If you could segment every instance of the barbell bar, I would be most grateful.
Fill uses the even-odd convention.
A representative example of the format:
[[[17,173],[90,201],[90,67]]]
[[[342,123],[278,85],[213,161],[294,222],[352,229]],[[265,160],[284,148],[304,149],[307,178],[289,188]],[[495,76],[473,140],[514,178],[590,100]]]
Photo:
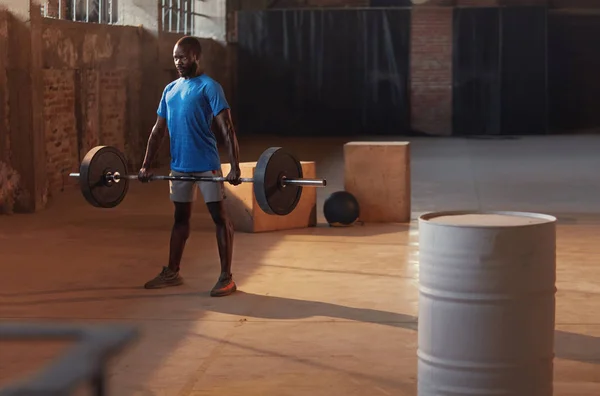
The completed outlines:
[[[253,178],[240,178],[241,183],[253,183],[254,195],[259,206],[265,213],[273,215],[287,215],[295,209],[299,201],[304,187],[324,187],[328,184],[325,179],[304,179],[301,163],[291,154],[279,147],[271,147],[264,151],[259,158],[255,166]],[[69,173],[70,177],[78,178],[82,194],[87,201],[93,206],[101,208],[114,208],[122,202],[128,191],[129,180],[137,180],[139,176],[127,174],[127,162],[123,154],[116,148],[109,146],[98,146],[91,149],[82,160],[79,173]],[[152,175],[149,180],[165,180],[191,182],[227,182],[226,177],[219,177],[188,175]]]
[[[148,181],[163,180],[181,181],[194,182],[228,182],[226,177],[189,176],[176,176],[152,175]],[[325,187],[327,184],[326,180],[322,179],[288,179],[282,176],[281,184],[285,186],[290,185],[295,185],[305,187]],[[110,173],[112,172],[107,172],[104,177],[106,181],[119,183],[118,182],[123,179],[134,180],[138,180],[138,175],[122,175],[118,172]],[[239,178],[240,182],[245,183],[254,183],[254,178]],[[69,177],[79,178],[81,173],[70,173]]]

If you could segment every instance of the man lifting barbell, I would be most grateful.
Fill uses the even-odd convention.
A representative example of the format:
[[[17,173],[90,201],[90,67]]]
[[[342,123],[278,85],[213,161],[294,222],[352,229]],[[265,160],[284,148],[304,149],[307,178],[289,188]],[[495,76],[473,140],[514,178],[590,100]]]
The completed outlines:
[[[237,290],[231,271],[234,231],[223,205],[225,180],[234,185],[248,182],[254,184],[253,191],[257,204],[266,214],[284,216],[292,213],[300,200],[303,187],[326,187],[326,179],[304,179],[301,162],[293,155],[278,147],[270,147],[263,152],[256,163],[253,178],[240,178],[239,151],[228,104],[220,85],[202,72],[199,63],[201,51],[200,43],[195,38],[183,37],[174,47],[174,58],[180,77],[165,87],[157,112],[157,120],[150,135],[142,167],[137,175],[127,175],[127,160],[119,150],[110,146],[98,146],[91,149],[82,160],[79,173],[71,173],[70,176],[79,178],[81,191],[86,200],[92,205],[99,208],[114,208],[123,201],[127,193],[129,180],[139,180],[143,182],[154,180],[170,180],[170,198],[174,203],[175,219],[171,234],[169,260],[158,276],[146,283],[145,287],[150,289],[181,285],[183,281],[179,273],[181,260],[186,242],[189,236],[192,205],[197,195],[196,185],[199,187],[216,227],[217,242],[221,265],[221,275],[211,292],[211,296],[226,296]],[[171,174],[167,176],[153,175],[149,170],[168,128],[171,145]],[[211,130],[213,120],[227,145],[232,170],[226,177],[222,177],[220,160],[215,137]]]
[[[152,176],[149,170],[168,128],[170,140],[171,166],[171,174],[175,176],[221,176],[221,164],[216,140],[211,128],[214,119],[228,150],[231,170],[225,179],[232,185],[240,184],[239,152],[236,134],[232,123],[229,105],[220,84],[205,74],[201,68],[201,45],[197,39],[188,36],[180,39],[174,47],[173,58],[180,78],[168,84],[163,92],[157,112],[157,119],[149,138],[144,160],[138,176],[140,181],[148,182]],[[145,288],[150,289],[181,285],[183,281],[180,275],[180,265],[186,242],[190,233],[190,221],[193,203],[197,195],[197,184],[216,227],[216,235],[221,267],[221,273],[217,282],[211,292],[211,296],[226,296],[237,290],[231,271],[234,233],[233,226],[223,206],[224,191],[223,182],[202,182],[193,183],[177,180],[170,180],[170,198],[174,204],[174,223],[171,234],[168,266],[164,266],[159,275],[145,284]]]

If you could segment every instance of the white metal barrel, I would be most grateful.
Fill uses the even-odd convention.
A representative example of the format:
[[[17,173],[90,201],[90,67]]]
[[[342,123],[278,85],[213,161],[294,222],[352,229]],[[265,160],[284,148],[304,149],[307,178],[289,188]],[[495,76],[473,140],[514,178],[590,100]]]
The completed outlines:
[[[543,214],[512,212],[441,212],[422,215],[419,219],[419,273],[418,396],[551,396],[553,392],[553,377],[556,276],[556,218]]]

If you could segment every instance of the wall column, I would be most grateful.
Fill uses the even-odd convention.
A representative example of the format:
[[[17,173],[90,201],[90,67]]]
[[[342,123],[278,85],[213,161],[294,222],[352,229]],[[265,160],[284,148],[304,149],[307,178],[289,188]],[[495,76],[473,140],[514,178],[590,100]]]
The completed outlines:
[[[137,113],[138,117],[129,116],[129,133],[126,137],[126,150],[131,172],[136,173],[142,163],[149,135],[156,119],[156,112],[163,88],[160,83],[161,69],[159,59],[159,53],[160,49],[159,40],[161,25],[160,1],[134,0],[120,0],[119,5],[119,12],[120,24],[140,27],[140,65],[141,75],[129,78],[128,84],[129,98],[133,97],[135,93],[139,94],[133,100],[129,100],[130,106],[137,107],[128,111],[130,115]]]
[[[412,11],[411,34],[410,76],[411,92],[411,128],[415,131],[432,135],[452,135],[452,112],[453,82],[452,77],[453,9],[454,2],[446,0],[437,0],[414,6]]]
[[[9,119],[12,156],[12,166],[21,177],[20,189],[14,208],[16,212],[34,212],[45,207],[47,200],[46,148],[43,124],[43,91],[41,26],[42,20],[40,0],[0,0],[0,7],[8,10],[8,35],[7,74],[10,115]]]

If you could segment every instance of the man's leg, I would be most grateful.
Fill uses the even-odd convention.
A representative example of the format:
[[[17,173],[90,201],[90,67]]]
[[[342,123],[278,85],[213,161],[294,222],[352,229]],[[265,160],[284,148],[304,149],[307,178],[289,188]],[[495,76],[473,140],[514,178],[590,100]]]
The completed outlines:
[[[211,296],[226,296],[236,291],[237,287],[232,278],[231,268],[233,249],[234,230],[233,225],[226,213],[223,201],[209,202],[207,206],[216,227],[216,235],[221,267],[221,273],[219,279],[211,292]]]
[[[185,246],[190,233],[190,223],[192,208],[192,202],[174,202],[175,209],[174,220],[174,224],[172,230],[170,242],[170,246],[169,263],[168,268],[174,272],[179,273],[181,261]]]
[[[224,204],[224,188],[223,183],[204,182],[199,185],[208,209],[216,228],[216,236],[221,268],[221,274],[216,284],[211,292],[211,296],[226,296],[236,291],[237,287],[232,278],[231,267],[232,261],[234,232],[233,225],[227,214]],[[221,176],[220,171],[216,171],[211,174],[213,176]]]
[[[169,262],[168,266],[164,267],[159,275],[145,284],[145,289],[153,289],[181,285],[183,280],[179,273],[180,265],[185,246],[190,233],[190,223],[192,208],[192,203],[195,198],[195,188],[194,183],[171,181],[170,186],[171,191],[170,197],[174,204],[174,222],[171,233],[170,244]]]

